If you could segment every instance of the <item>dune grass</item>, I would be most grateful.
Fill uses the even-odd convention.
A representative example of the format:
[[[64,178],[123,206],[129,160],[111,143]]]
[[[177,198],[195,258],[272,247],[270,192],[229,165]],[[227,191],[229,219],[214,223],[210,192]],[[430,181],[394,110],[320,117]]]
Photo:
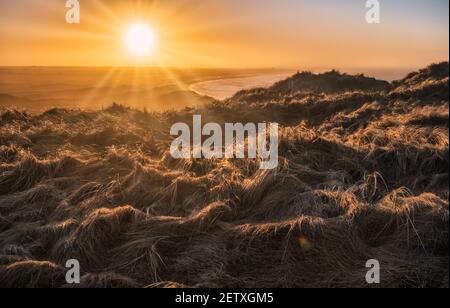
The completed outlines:
[[[241,92],[231,99],[195,109],[162,113],[148,113],[116,105],[102,111],[90,112],[56,109],[37,115],[9,110],[0,114],[0,287],[74,287],[66,285],[64,265],[68,259],[79,259],[82,272],[81,287],[368,287],[365,279],[367,259],[378,259],[381,264],[382,287],[448,287],[449,257],[449,212],[448,205],[449,143],[448,62],[428,67],[392,84],[346,76],[344,86],[332,82],[341,75],[334,72],[318,85],[332,89],[320,92],[310,83],[319,82],[306,73],[294,76],[294,82],[280,83],[271,88]],[[255,160],[174,160],[168,153],[170,141],[169,126],[178,121],[189,122],[193,114],[202,114],[204,121],[227,122],[248,122],[277,121],[280,125],[280,164],[276,170],[262,171]]]

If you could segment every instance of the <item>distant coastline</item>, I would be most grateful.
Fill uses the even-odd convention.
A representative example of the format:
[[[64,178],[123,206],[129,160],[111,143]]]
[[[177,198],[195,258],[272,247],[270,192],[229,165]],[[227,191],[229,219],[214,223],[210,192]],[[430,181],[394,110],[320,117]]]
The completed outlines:
[[[311,71],[317,73],[332,70],[328,68],[308,69],[237,69],[198,69],[194,70],[178,69],[171,71],[169,76],[162,68],[151,68],[139,67],[135,68],[79,67],[8,67],[2,66],[0,70],[0,107],[25,109],[29,111],[38,112],[55,107],[77,109],[100,109],[114,102],[120,103],[134,108],[161,111],[201,105],[216,99],[221,100],[231,97],[238,91],[257,87],[268,87],[276,82],[287,78],[299,71]],[[399,80],[415,69],[336,69],[351,74],[361,74],[389,81]]]
[[[281,80],[288,78],[293,73],[262,75],[253,76],[218,79],[200,82],[190,85],[189,89],[199,95],[211,97],[218,100],[222,100],[230,97],[241,90],[260,87],[267,87]]]

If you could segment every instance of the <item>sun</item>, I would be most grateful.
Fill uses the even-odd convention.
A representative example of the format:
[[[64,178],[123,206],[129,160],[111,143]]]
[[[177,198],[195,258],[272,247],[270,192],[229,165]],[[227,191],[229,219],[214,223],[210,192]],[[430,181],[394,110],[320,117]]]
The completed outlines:
[[[133,55],[139,57],[151,56],[154,53],[156,45],[156,36],[154,31],[150,25],[143,23],[134,23],[127,28],[125,36],[125,45],[129,52]]]

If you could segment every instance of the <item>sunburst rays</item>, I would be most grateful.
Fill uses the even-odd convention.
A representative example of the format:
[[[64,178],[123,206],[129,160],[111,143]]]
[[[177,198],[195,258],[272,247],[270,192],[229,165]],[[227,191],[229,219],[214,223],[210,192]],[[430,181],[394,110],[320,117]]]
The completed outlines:
[[[120,58],[96,84],[92,85],[92,90],[82,98],[80,104],[81,108],[99,104],[93,101],[101,98],[114,100],[120,103],[126,103],[140,108],[151,106],[151,102],[156,99],[152,89],[157,86],[154,79],[155,69],[168,79],[168,84],[181,90],[185,90],[189,87],[178,74],[176,67],[185,66],[184,60],[192,61],[209,60],[205,55],[199,55],[194,43],[177,42],[180,32],[189,33],[189,25],[180,30],[172,25],[173,20],[180,18],[190,10],[194,10],[200,5],[200,1],[178,1],[176,5],[162,6],[160,1],[156,0],[152,1],[138,0],[125,2],[93,0],[93,6],[97,11],[95,15],[88,12],[83,12],[83,22],[89,24],[89,30],[78,30],[70,32],[72,36],[83,36],[91,41],[101,42],[108,42],[122,52]],[[123,38],[127,25],[136,21],[147,22],[155,27],[156,35],[161,38],[153,56],[142,59],[137,58],[125,51],[127,46],[123,46]]]

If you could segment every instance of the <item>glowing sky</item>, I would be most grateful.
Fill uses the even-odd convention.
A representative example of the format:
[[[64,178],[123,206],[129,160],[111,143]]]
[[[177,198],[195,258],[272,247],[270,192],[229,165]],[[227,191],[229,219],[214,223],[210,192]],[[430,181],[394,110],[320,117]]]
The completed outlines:
[[[449,32],[448,0],[381,0],[381,25],[368,25],[365,20],[365,0],[158,0],[126,0],[79,0],[81,7],[81,24],[71,25],[65,22],[65,0],[16,0],[0,2],[0,66],[26,65],[59,66],[77,66],[156,65],[190,67],[231,67],[236,68],[269,67],[421,67],[437,61],[448,60]],[[146,22],[154,28],[158,38],[155,54],[144,59],[133,57],[124,46],[123,37],[128,25],[134,22]]]

